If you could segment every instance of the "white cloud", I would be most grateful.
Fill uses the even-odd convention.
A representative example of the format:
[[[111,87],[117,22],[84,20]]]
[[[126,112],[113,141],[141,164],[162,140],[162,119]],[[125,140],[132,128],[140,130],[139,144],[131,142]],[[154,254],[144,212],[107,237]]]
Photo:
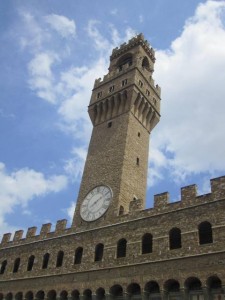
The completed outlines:
[[[69,19],[66,17],[61,15],[51,14],[52,15],[47,15],[45,18],[45,20],[51,27],[53,29],[57,32],[63,37],[75,37],[76,33],[76,26],[74,21]]]
[[[169,169],[175,180],[184,180],[189,174],[204,172],[213,172],[225,169],[225,162],[224,158],[225,146],[221,133],[225,132],[225,124],[224,120],[225,102],[224,76],[225,62],[225,31],[222,21],[225,15],[225,1],[209,1],[203,4],[200,4],[196,11],[194,16],[187,21],[180,37],[173,41],[169,50],[162,51],[156,51],[157,60],[155,77],[162,87],[162,109],[161,113],[162,117],[157,129],[157,134],[152,133],[153,143],[161,152],[173,154],[165,161],[165,168]],[[158,170],[163,166],[155,164],[157,174]]]
[[[73,218],[76,205],[76,203],[75,202],[71,202],[70,205],[71,206],[67,208],[66,211],[67,214],[69,219],[69,222],[72,223]]]
[[[49,36],[46,31],[43,30],[40,25],[36,20],[34,16],[33,15],[26,11],[20,11],[20,16],[21,16],[24,23],[25,27],[23,30],[23,34],[19,35],[20,37],[19,42],[22,49],[30,48],[28,49],[33,53],[39,51],[42,47],[43,42],[48,42],[49,38]]]
[[[67,185],[67,179],[64,175],[53,176],[46,178],[42,173],[26,168],[21,169],[11,173],[8,173],[6,169],[4,164],[0,162],[0,223],[1,233],[5,231],[6,229],[9,230],[9,226],[5,223],[5,215],[13,212],[16,208],[20,207],[24,213],[27,213],[27,204],[31,201],[36,197],[44,196],[50,193],[56,193],[64,189]]]
[[[59,60],[58,56],[54,53],[46,53],[42,52],[37,54],[36,54],[33,59],[29,62],[28,66],[28,70],[30,74],[29,84],[31,89],[37,92],[37,95],[41,98],[51,103],[55,103],[56,101],[56,92],[54,88],[54,76],[52,72],[51,68],[54,63]]]
[[[65,171],[74,183],[77,179],[80,179],[83,172],[84,164],[86,159],[87,153],[87,152],[86,148],[80,147],[74,147],[72,151],[71,150],[72,157],[65,162],[65,166],[64,167]]]

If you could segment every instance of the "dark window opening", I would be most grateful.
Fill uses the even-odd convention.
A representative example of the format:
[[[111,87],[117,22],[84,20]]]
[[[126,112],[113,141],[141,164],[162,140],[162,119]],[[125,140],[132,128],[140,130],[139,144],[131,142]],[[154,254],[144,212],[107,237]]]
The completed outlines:
[[[52,290],[48,292],[47,297],[48,300],[56,300],[56,291],[54,290]]]
[[[95,261],[102,261],[103,257],[104,247],[104,245],[100,243],[101,244],[98,244],[95,248]]]
[[[180,285],[178,281],[171,279],[167,281],[164,286],[165,286],[165,291],[167,291],[169,293],[179,292],[180,290]]]
[[[132,56],[131,54],[127,54],[125,55],[119,59],[117,66],[118,66],[119,71],[122,71],[124,66],[126,65],[131,66],[132,64]]]
[[[126,239],[120,239],[117,244],[117,258],[126,257],[126,251],[127,243]]]
[[[12,293],[8,293],[5,298],[7,300],[12,300],[13,298],[13,297]]]
[[[204,244],[213,243],[212,228],[211,224],[209,222],[205,221],[206,222],[202,222],[198,227],[199,233],[199,241],[200,245]]]
[[[86,300],[92,300],[92,291],[89,289],[88,289],[84,291],[83,295],[83,299]]]
[[[13,273],[17,273],[19,269],[20,263],[20,258],[17,258],[14,263]]]
[[[149,294],[153,294],[160,293],[160,289],[158,283],[155,281],[149,281],[151,282],[147,282],[145,286],[145,291],[149,293]]]
[[[114,87],[114,85],[109,88],[109,92],[113,92],[114,90],[115,85]]]
[[[80,294],[78,290],[74,290],[74,292],[73,290],[71,294],[72,298],[71,296],[72,300],[79,300],[80,298]]]
[[[25,294],[25,299],[28,300],[33,300],[34,298],[33,292],[30,291]]]
[[[139,159],[138,157],[137,157],[136,161],[136,165],[139,166],[139,162],[140,164]]]
[[[127,291],[128,295],[132,296],[133,295],[140,295],[141,293],[141,289],[139,285],[140,284],[134,283],[130,284],[127,288]]]
[[[125,80],[122,80],[122,86],[123,86],[127,85],[127,81],[128,83],[127,79],[123,79]]]
[[[138,133],[138,137],[142,136],[141,135],[139,131]]]
[[[50,254],[48,253],[47,253],[43,256],[43,260],[42,269],[47,269],[49,261]]]
[[[97,97],[98,99],[102,97],[102,91],[100,92],[98,92]]]
[[[56,267],[61,267],[63,263],[64,253],[63,251],[59,251],[57,256]]]
[[[1,265],[0,272],[0,274],[4,274],[6,269],[7,264],[7,260],[4,260]]]
[[[65,290],[61,292],[60,295],[60,300],[68,300],[68,295],[67,290],[66,292]]]
[[[150,92],[147,88],[146,90],[146,95],[149,96],[150,94]]]
[[[124,213],[124,207],[121,205],[119,209],[119,215],[123,215]]]
[[[22,300],[23,299],[23,295],[22,292],[18,292],[15,296],[15,300]]]
[[[112,121],[110,121],[107,123],[107,127],[110,128],[112,127]]]
[[[142,67],[148,70],[150,70],[150,65],[148,60],[147,57],[144,57],[143,61],[142,59]]]
[[[82,261],[83,249],[84,248],[80,247],[76,249],[75,254],[74,264],[81,264]]]
[[[96,295],[98,300],[102,300],[105,299],[105,292],[104,288],[101,288],[101,287],[96,290]]]
[[[122,297],[123,295],[123,288],[119,285],[115,284],[117,285],[112,286],[110,289],[110,293],[114,298],[123,299]]]
[[[186,284],[185,284],[189,290],[189,291],[193,291],[200,290],[202,289],[202,285],[200,280],[199,279],[195,277],[190,277],[192,278],[188,278],[186,281]]]
[[[143,87],[143,83],[140,79],[139,81],[139,86],[142,87]]]
[[[39,300],[44,300],[45,296],[45,295],[44,291],[40,290],[42,291],[38,291],[35,298]]]
[[[33,268],[35,257],[33,254],[32,256],[30,256],[28,260],[27,271],[31,271]]]
[[[148,233],[146,233],[142,238],[142,254],[151,253],[152,253],[152,235]]]
[[[178,228],[174,228],[170,230],[169,235],[169,244],[170,250],[174,249],[178,249],[182,247],[181,240],[181,230]]]

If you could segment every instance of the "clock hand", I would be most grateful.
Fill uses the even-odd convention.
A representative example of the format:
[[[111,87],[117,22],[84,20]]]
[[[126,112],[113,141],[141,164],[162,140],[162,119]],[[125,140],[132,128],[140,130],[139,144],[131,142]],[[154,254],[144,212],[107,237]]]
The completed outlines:
[[[98,201],[102,199],[102,196],[96,200],[90,207],[90,208],[94,207],[97,203]]]

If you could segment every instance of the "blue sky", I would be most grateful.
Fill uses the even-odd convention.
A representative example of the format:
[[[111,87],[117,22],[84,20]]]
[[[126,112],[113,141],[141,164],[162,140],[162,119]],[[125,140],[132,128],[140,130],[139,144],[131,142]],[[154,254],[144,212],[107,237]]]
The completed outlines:
[[[1,92],[0,105],[0,234],[34,226],[40,230],[41,224],[51,222],[54,226],[57,220],[65,218],[70,222],[75,204],[92,127],[87,114],[87,107],[95,79],[106,74],[112,49],[141,31],[156,51],[155,80],[162,88],[161,121],[151,134],[147,203],[147,207],[151,207],[154,194],[170,191],[171,201],[180,200],[180,187],[196,183],[200,194],[210,192],[209,178],[225,175],[225,144],[224,140],[225,124],[225,75],[225,1],[163,0],[128,0],[120,1],[54,0],[25,1],[0,0],[0,88]]]

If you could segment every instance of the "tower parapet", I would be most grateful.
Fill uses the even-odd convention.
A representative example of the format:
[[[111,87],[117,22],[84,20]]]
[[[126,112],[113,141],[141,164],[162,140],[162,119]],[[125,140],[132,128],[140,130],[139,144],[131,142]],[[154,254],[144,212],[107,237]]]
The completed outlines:
[[[112,50],[112,55],[110,56],[110,60],[112,60],[122,55],[122,54],[127,52],[134,47],[141,45],[145,50],[149,57],[152,61],[154,64],[155,60],[155,52],[153,48],[152,48],[147,40],[145,40],[144,35],[141,33],[131,39],[126,43],[126,42],[121,45],[119,46],[121,47],[117,47]]]

